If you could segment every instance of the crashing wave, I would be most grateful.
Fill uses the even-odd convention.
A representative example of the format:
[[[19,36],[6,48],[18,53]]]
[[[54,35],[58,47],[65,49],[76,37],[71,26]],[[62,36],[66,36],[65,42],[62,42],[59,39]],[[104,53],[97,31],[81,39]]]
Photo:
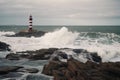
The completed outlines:
[[[11,45],[11,49],[15,52],[20,51],[32,50],[36,50],[44,48],[49,48],[53,47],[58,48],[69,48],[80,49],[84,49],[90,52],[97,52],[100,57],[101,55],[103,62],[110,61],[120,61],[120,35],[118,35],[114,33],[109,33],[93,32],[79,32],[81,33],[69,31],[66,27],[62,27],[61,29],[55,30],[56,31],[46,33],[44,36],[40,37],[33,37],[29,38],[23,37],[6,37],[2,35],[10,34],[14,34],[14,32],[0,32],[0,41],[4,42]]]

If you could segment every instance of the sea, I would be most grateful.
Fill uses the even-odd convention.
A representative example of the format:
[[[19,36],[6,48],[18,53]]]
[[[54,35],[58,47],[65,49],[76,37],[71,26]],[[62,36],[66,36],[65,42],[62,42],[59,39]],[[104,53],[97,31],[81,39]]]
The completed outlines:
[[[14,53],[22,51],[33,50],[37,50],[45,48],[66,48],[81,49],[85,49],[89,51],[90,52],[97,52],[100,57],[102,58],[102,62],[119,62],[120,60],[120,26],[113,26],[109,25],[101,26],[92,26],[72,25],[39,25],[33,26],[33,28],[39,31],[43,31],[47,32],[44,36],[38,37],[30,36],[32,37],[7,37],[4,35],[12,35],[22,30],[28,29],[28,26],[20,25],[1,25],[0,28],[0,41],[3,42],[4,42],[10,45],[10,48]],[[7,65],[22,65],[26,67],[30,67],[39,69],[40,71],[39,73],[35,74],[33,74],[27,73],[21,76],[14,77],[13,75],[12,79],[10,76],[0,76],[0,80],[7,80],[11,79],[22,80],[53,80],[53,77],[42,74],[41,73],[42,70],[44,65],[48,63],[48,61],[46,60],[42,60],[32,61],[26,60],[12,61],[4,59],[5,56],[11,52],[8,51],[4,51],[0,52],[0,66]]]

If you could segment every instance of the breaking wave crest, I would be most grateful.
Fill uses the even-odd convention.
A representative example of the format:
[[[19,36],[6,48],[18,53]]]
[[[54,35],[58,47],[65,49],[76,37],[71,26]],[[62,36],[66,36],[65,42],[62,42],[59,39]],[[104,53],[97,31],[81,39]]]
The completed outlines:
[[[4,31],[0,31],[0,36],[9,35],[14,35],[16,33],[14,32],[9,32],[11,31],[6,32]]]
[[[109,33],[93,32],[75,32],[69,31],[66,27],[62,27],[61,29],[46,33],[44,36],[40,37],[33,37],[29,38],[23,37],[6,37],[2,35],[10,34],[14,34],[15,33],[1,32],[0,33],[0,41],[7,43],[11,45],[11,49],[16,52],[17,51],[18,51],[35,50],[43,48],[49,48],[53,47],[60,48],[66,48],[64,47],[71,48],[78,48],[85,49],[91,52],[97,52],[99,56],[101,56],[103,61],[120,61],[120,35],[118,35],[114,33]]]
[[[75,32],[67,31],[69,30],[65,27],[64,27],[59,30],[53,31],[55,32],[50,32],[46,34],[42,37],[41,38],[41,42],[45,45],[50,45],[55,46],[58,47],[56,46],[63,47],[64,46],[73,44],[78,36],[79,36],[79,33]]]

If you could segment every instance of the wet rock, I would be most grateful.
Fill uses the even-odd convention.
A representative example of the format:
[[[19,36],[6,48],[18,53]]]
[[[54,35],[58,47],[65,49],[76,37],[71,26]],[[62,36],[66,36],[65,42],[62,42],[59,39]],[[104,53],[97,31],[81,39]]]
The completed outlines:
[[[95,62],[99,62],[97,63],[102,62],[102,60],[100,56],[97,56],[99,55],[95,52],[88,52],[87,50],[83,49],[73,49],[73,53],[74,51],[78,56],[81,55],[88,60]]]
[[[0,80],[19,80],[18,79],[18,77],[22,77],[23,74],[22,73],[14,72],[10,72],[10,73],[2,75],[0,75]],[[6,79],[7,78],[9,79]],[[16,79],[16,78],[17,78],[17,79]]]
[[[87,50],[83,49],[73,49],[74,52],[78,54],[80,53],[84,53],[82,52],[86,53],[87,52],[88,54]]]
[[[17,72],[21,72],[32,73],[38,73],[40,71],[38,69],[34,68],[22,68],[18,70],[17,71]]]
[[[67,66],[67,64],[63,62],[57,61],[50,61],[49,64],[47,64],[45,65],[43,70],[42,73],[47,75],[51,75],[51,77],[54,73],[53,72],[54,70],[58,70],[59,69]]]
[[[34,51],[30,51],[20,52],[8,54],[6,57],[6,59],[13,60],[18,60],[23,58],[33,60],[45,60],[50,59],[51,56],[54,52],[55,50],[56,52],[57,48],[50,48],[48,49],[42,49]],[[26,53],[27,53],[27,54],[26,55]]]
[[[51,56],[54,52],[55,50],[56,52],[57,48],[51,48],[47,49],[41,49],[31,53],[33,54],[29,56],[29,59],[36,60],[45,60],[50,59]],[[29,52],[28,51],[28,53],[29,53]]]
[[[6,59],[13,60],[20,60],[20,55],[18,54],[11,53],[7,55],[6,58]]]
[[[120,78],[120,62],[112,63],[114,62],[99,63],[100,64],[90,61],[85,62],[87,63],[83,63],[79,61],[72,58],[71,58],[65,63],[64,61],[64,63],[60,61],[51,61],[47,64],[44,67],[42,73],[48,75],[53,76],[54,78],[54,80],[119,80]]]
[[[51,60],[55,60],[53,61],[57,60],[60,61],[62,59],[68,59],[68,55],[66,53],[59,50],[56,50],[52,55],[50,59]]]
[[[35,30],[31,32],[26,31],[28,32],[24,31],[23,31],[16,33],[15,35],[11,35],[8,37],[29,37],[34,36],[35,37],[39,37],[43,36],[46,32],[42,31],[37,31]]]
[[[93,61],[98,62],[102,62],[102,60],[100,56],[99,57],[97,53],[91,53],[91,58],[92,56]]]
[[[24,68],[20,66],[0,66],[0,75],[7,74],[10,72],[14,72],[21,68]]]
[[[7,51],[5,50],[10,51],[10,48],[9,47],[11,46],[3,42],[0,42],[0,51]]]
[[[82,61],[81,62],[85,62],[85,61],[89,60],[94,62],[101,62],[102,60],[101,57],[97,55],[97,53],[92,53],[85,50],[84,49],[58,49],[58,48],[40,49],[40,50],[36,50],[36,51],[24,51],[24,52],[11,53],[6,56],[6,59],[9,59],[9,60],[19,60],[25,58],[25,59],[30,59],[30,60],[48,60],[48,59],[51,59],[52,60],[53,59],[53,60],[60,60],[66,62],[68,58],[69,59],[70,57],[73,57],[73,56]],[[74,50],[75,52],[77,52],[77,53],[71,54],[71,51],[73,51]],[[65,50],[68,50],[68,51],[64,52]],[[69,54],[69,51],[70,51],[70,54]],[[81,52],[81,53],[78,53],[78,52]],[[81,50],[83,51],[81,52]],[[79,57],[80,56],[80,57]]]

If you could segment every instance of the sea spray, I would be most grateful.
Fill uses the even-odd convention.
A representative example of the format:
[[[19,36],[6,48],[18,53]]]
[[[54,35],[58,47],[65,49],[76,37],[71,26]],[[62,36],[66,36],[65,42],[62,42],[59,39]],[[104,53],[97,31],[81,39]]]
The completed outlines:
[[[0,31],[0,36],[10,35],[14,35],[16,33],[11,31],[4,32],[6,31]]]
[[[41,43],[42,41],[43,45],[48,45],[55,46],[58,47],[56,46],[62,47],[68,45],[73,45],[73,44],[78,36],[80,34],[76,32],[67,31],[69,30],[65,27],[64,27],[59,30],[52,32],[50,32],[46,34],[42,37],[41,38]]]
[[[33,37],[29,38],[25,37],[8,37],[2,36],[2,38],[0,40],[7,43],[11,45],[11,48],[14,52],[19,51],[33,50],[37,50],[43,48],[49,48],[53,47],[60,48],[69,47],[67,46],[71,45],[73,46],[76,39],[79,35],[79,33],[75,32],[67,31],[69,30],[65,27],[62,28],[58,30],[54,30],[56,31],[46,33],[44,36],[40,37]]]
[[[112,61],[120,61],[120,35],[118,35],[114,33],[110,33],[94,32],[74,32],[70,31],[65,27],[60,28],[62,29],[54,30],[56,31],[46,33],[44,36],[40,37],[33,37],[29,38],[25,37],[7,37],[2,35],[14,34],[12,33],[0,32],[0,41],[4,42],[11,45],[11,49],[15,52],[20,51],[32,50],[36,50],[44,48],[49,48],[53,47],[60,48],[76,48],[85,49],[89,51],[90,52],[97,52],[100,57],[101,55],[103,62]]]
[[[114,61],[114,59],[119,58],[120,58],[120,35],[119,35],[112,33],[108,33],[94,32],[88,32],[90,33],[86,32],[81,32],[78,39],[77,38],[77,43],[76,47],[78,44],[78,48],[82,48],[87,50],[91,52],[97,52],[100,57],[101,55],[103,62],[106,61],[104,62],[109,61]]]

